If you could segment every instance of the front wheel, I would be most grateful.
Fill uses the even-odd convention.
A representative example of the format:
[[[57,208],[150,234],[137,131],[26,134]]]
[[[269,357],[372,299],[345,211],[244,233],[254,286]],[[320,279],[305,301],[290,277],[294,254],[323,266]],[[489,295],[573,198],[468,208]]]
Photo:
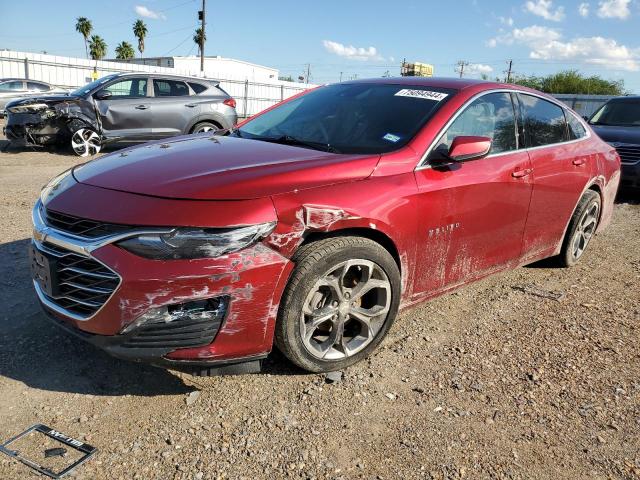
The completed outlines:
[[[80,128],[72,134],[71,141],[71,146],[75,154],[81,157],[85,157],[99,153],[101,149],[101,143],[100,134],[89,128]]]
[[[276,328],[276,345],[290,361],[306,370],[314,372],[325,372],[343,369],[368,356],[383,339],[397,314],[400,297],[400,276],[397,264],[387,250],[377,243],[366,238],[345,236],[326,239],[303,246],[293,259],[297,265],[283,296]]]
[[[596,192],[592,190],[587,190],[581,198],[571,219],[567,230],[559,258],[561,266],[568,267],[575,265],[584,253],[597,228],[600,218],[601,202],[600,195]]]

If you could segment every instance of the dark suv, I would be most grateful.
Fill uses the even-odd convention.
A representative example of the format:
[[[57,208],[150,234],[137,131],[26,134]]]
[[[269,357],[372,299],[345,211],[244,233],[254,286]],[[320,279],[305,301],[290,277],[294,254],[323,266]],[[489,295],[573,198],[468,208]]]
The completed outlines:
[[[598,135],[605,141],[617,149],[621,159],[622,169],[621,188],[633,188],[640,189],[640,96],[630,96],[612,99],[603,105],[590,119],[589,123]]]
[[[105,142],[127,141],[146,141],[184,134],[231,128],[237,121],[235,102],[220,86],[218,82],[196,77],[182,77],[145,73],[109,75],[88,84],[66,95],[36,97],[14,101],[7,104],[8,119],[5,133],[8,139],[15,143],[42,145],[54,143],[69,144],[77,155],[84,156],[97,153]]]

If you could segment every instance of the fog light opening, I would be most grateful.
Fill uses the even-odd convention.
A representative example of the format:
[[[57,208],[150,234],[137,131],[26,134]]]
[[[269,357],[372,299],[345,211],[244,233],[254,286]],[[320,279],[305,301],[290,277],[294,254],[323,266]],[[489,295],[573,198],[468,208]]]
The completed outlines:
[[[216,297],[207,299],[194,300],[182,303],[167,305],[150,309],[131,323],[121,330],[120,334],[125,334],[139,328],[156,324],[169,323],[179,321],[195,322],[199,321],[216,320],[222,320],[227,310],[228,304],[228,297]]]

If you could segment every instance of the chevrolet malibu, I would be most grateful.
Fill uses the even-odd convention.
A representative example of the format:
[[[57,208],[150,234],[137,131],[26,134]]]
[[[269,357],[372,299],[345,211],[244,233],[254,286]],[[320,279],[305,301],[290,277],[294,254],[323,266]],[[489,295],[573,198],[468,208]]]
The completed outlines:
[[[408,78],[352,81],[318,88],[280,104],[247,121],[225,137],[203,134],[158,142],[119,151],[84,164],[58,176],[43,189],[33,211],[34,235],[30,250],[33,285],[44,311],[54,322],[117,357],[203,374],[255,371],[275,344],[293,364],[315,373],[342,369],[368,356],[385,337],[398,311],[492,274],[552,256],[565,268],[580,260],[594,234],[609,224],[620,177],[620,160],[614,148],[599,139],[582,119],[552,97],[521,87],[480,81]]]

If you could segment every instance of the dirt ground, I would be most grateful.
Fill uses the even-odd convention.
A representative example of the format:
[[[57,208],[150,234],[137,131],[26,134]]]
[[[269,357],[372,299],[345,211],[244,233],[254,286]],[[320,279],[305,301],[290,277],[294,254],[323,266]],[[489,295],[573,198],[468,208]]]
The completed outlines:
[[[323,376],[298,372],[276,353],[269,359],[262,374],[227,377],[199,378],[116,360],[58,330],[41,315],[28,276],[26,248],[31,231],[30,210],[43,183],[78,160],[71,156],[39,151],[0,152],[0,440],[5,440],[37,422],[97,446],[100,452],[73,474],[74,479],[162,479],[363,478],[367,479],[460,478],[572,479],[640,478],[640,204],[633,198],[619,200],[611,227],[596,237],[579,265],[571,269],[556,269],[546,262],[495,276],[401,314],[381,348],[367,361],[348,369],[340,382],[328,384]],[[1,455],[0,479],[37,478],[27,467]]]

